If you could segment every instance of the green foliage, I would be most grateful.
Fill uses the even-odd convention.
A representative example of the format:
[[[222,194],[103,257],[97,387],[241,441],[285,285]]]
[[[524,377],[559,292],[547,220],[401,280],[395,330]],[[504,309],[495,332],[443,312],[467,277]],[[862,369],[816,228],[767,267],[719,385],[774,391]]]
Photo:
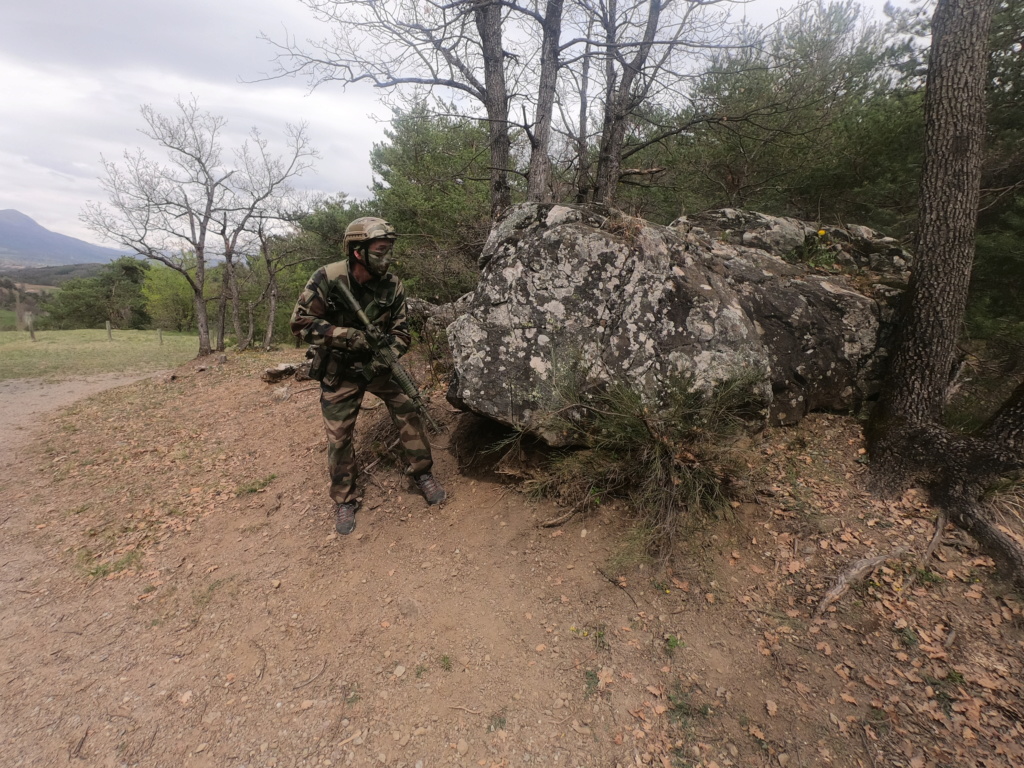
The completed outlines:
[[[708,120],[684,136],[679,157],[693,183],[687,193],[686,208],[699,210],[710,207],[737,206],[776,212],[792,208],[806,171],[818,164],[833,162],[837,126],[872,95],[884,90],[885,39],[879,24],[862,25],[859,5],[850,1],[802,5],[766,38],[761,29],[745,29],[741,41],[748,46],[725,51],[701,78],[695,96],[694,117],[708,116]]]
[[[787,256],[787,260],[806,264],[817,269],[829,269],[834,267],[837,252],[825,229],[815,233],[807,235],[803,243]]]
[[[686,647],[686,643],[675,635],[671,634],[667,634],[664,639],[664,648],[667,655],[672,656],[677,649]]]
[[[70,329],[103,327],[108,320],[115,329],[140,329],[148,327],[150,318],[146,310],[142,287],[146,274],[150,268],[147,262],[125,256],[102,267],[96,277],[86,278],[74,278],[64,282],[60,290],[43,301],[42,309],[46,314],[38,323],[39,328]]]
[[[563,451],[552,456],[546,474],[530,484],[535,491],[558,498],[567,505],[584,511],[610,498],[627,498],[637,529],[645,533],[644,549],[668,556],[686,528],[719,511],[729,500],[729,483],[744,471],[740,446],[758,402],[755,392],[758,379],[751,376],[724,382],[708,394],[696,388],[690,378],[680,378],[667,385],[660,403],[650,403],[634,388],[617,382],[597,392],[583,392],[571,378],[559,394],[566,404],[552,418],[549,428],[564,435],[571,444],[587,446],[581,450]]]
[[[1024,321],[1024,295],[1021,288],[1024,283],[1024,191],[1019,186],[1024,174],[1024,47],[1021,43],[1021,30],[1024,23],[1024,0],[1000,0],[993,22],[990,43],[991,52],[990,63],[988,130],[982,186],[985,194],[979,217],[976,262],[972,278],[972,314]]]
[[[195,307],[193,290],[184,276],[175,270],[157,263],[147,272],[142,290],[153,325],[161,329],[184,332],[195,328]]]
[[[97,557],[87,547],[78,551],[76,555],[76,561],[79,568],[91,578],[104,578],[109,575],[133,568],[140,562],[144,553],[138,549],[134,549],[111,561],[97,561]]]
[[[234,491],[238,495],[246,495],[256,493],[266,488],[278,476],[275,474],[271,474],[263,478],[240,486]]]
[[[398,111],[386,135],[388,142],[376,144],[371,154],[371,166],[376,177],[370,206],[394,225],[401,236],[395,249],[397,268],[411,294],[436,302],[452,301],[472,288],[478,277],[476,262],[490,228],[489,169],[488,138],[486,128],[476,121],[466,118],[430,115],[423,106],[407,111]]]
[[[343,245],[345,229],[354,219],[367,215],[387,215],[373,213],[371,208],[360,202],[351,200],[342,192],[341,194],[316,201],[309,212],[299,215],[296,219],[303,232],[308,236],[301,245],[311,257],[314,266],[309,272],[320,266],[344,258],[345,254]]]
[[[696,686],[690,690],[685,689],[682,683],[677,683],[667,697],[669,702],[669,716],[678,723],[685,726],[690,724],[694,718],[709,718],[713,712],[709,704],[697,704],[694,700],[694,691],[700,691]]]

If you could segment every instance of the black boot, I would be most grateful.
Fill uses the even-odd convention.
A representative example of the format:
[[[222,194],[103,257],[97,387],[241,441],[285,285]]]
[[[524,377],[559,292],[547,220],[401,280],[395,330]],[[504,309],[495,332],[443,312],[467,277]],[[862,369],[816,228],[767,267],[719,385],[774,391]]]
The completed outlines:
[[[336,506],[335,513],[335,523],[336,531],[342,535],[346,535],[352,532],[356,526],[355,514],[357,505],[354,503],[341,503]]]
[[[424,497],[429,505],[435,505],[443,502],[446,498],[446,493],[444,489],[429,471],[420,475],[415,478],[417,484]]]

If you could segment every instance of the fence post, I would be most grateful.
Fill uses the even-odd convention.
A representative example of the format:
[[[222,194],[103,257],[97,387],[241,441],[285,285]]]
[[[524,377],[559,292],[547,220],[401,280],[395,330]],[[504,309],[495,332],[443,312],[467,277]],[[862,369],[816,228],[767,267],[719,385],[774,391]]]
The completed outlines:
[[[162,346],[163,342],[162,337],[162,328],[158,328],[158,336],[159,346]]]
[[[31,312],[25,312],[25,322],[30,335],[31,340],[34,342],[36,341],[34,330],[33,316]]]
[[[105,323],[108,341],[112,341],[111,323],[108,319]]]

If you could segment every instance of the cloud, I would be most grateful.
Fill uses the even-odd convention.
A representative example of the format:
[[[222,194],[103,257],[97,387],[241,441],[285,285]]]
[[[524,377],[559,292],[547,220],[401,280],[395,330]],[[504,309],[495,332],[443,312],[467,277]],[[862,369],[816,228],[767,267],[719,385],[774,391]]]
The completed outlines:
[[[0,11],[0,99],[6,118],[0,122],[0,208],[15,208],[52,230],[93,242],[98,238],[77,220],[86,200],[103,200],[100,157],[117,161],[125,150],[141,147],[154,159],[160,159],[159,149],[139,131],[146,126],[139,112],[144,103],[167,115],[176,112],[175,99],[195,96],[203,109],[228,119],[225,147],[241,142],[254,126],[283,153],[285,124],[306,122],[313,145],[322,153],[315,172],[296,182],[297,187],[327,194],[342,192],[365,198],[371,181],[368,159],[373,143],[383,139],[383,126],[367,116],[384,112],[372,88],[323,87],[311,93],[304,81],[292,78],[250,83],[273,69],[274,48],[258,37],[263,29],[273,36],[319,37],[327,32],[300,3],[277,0],[176,0],[172,3],[149,0],[41,0],[4,4]]]

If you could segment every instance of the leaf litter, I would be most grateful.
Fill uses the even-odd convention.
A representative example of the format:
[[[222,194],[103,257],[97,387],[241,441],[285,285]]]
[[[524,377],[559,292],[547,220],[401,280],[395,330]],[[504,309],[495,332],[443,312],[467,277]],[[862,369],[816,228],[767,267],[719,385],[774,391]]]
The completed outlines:
[[[3,583],[3,709],[9,735],[0,745],[1,761],[116,758],[127,765],[177,765],[201,755],[212,764],[289,765],[462,765],[919,766],[1024,764],[1024,616],[1021,602],[967,536],[948,528],[927,570],[915,562],[932,537],[935,516],[920,491],[883,501],[865,491],[862,438],[856,421],[835,415],[814,415],[797,428],[769,431],[762,437],[763,472],[753,494],[664,568],[641,561],[607,575],[626,531],[608,507],[553,532],[539,527],[558,510],[511,494],[495,477],[461,477],[439,438],[437,471],[453,498],[440,510],[425,509],[394,465],[373,468],[355,537],[334,536],[323,494],[324,439],[314,392],[279,400],[258,376],[266,357],[241,356],[205,372],[185,365],[175,378],[143,382],[85,400],[51,420],[33,452],[13,466],[1,489],[12,504],[4,521],[3,560],[17,579]],[[876,566],[815,616],[834,580],[852,563],[901,551]],[[435,390],[434,411],[454,419]],[[371,446],[357,446],[368,466]]]

